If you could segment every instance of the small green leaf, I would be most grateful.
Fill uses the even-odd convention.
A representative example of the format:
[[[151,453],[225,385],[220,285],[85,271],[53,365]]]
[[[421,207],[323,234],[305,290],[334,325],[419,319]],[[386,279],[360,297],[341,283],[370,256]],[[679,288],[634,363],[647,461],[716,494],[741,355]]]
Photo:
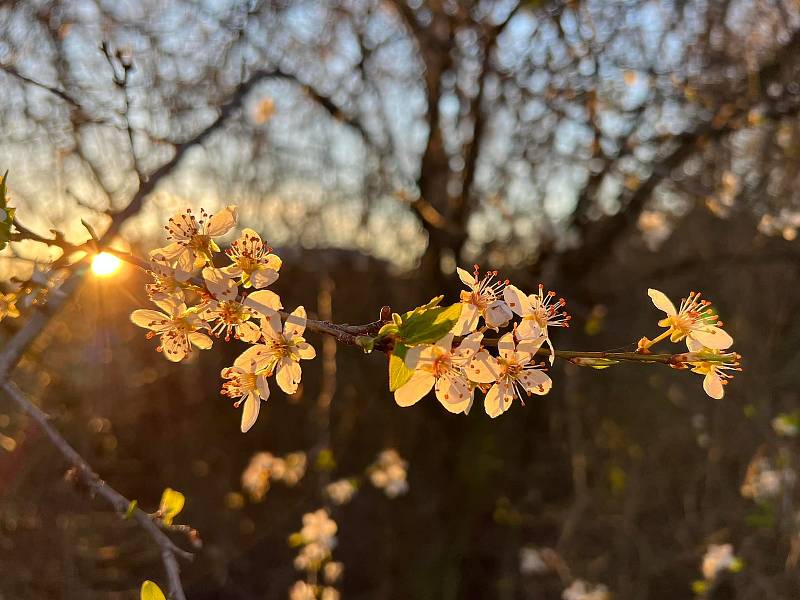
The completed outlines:
[[[183,509],[185,502],[185,496],[181,493],[170,488],[166,488],[163,492],[159,508],[162,521],[167,526],[172,525],[173,520]]]
[[[358,346],[362,348],[365,353],[370,353],[373,351],[376,338],[369,336],[357,336],[355,341]]]
[[[405,345],[412,346],[424,343],[434,343],[446,335],[458,321],[462,307],[460,302],[447,307],[434,307],[421,312],[412,312],[399,329],[399,336]]]
[[[704,595],[708,591],[709,585],[707,581],[703,580],[697,580],[692,583],[692,589],[693,593],[699,596]]]
[[[332,472],[336,467],[336,461],[333,453],[329,448],[325,448],[318,453],[315,460],[315,467],[317,471],[326,472]]]
[[[133,499],[130,503],[124,515],[124,519],[128,520],[132,518],[137,507],[137,500]]]
[[[744,561],[736,556],[730,565],[729,564],[728,570],[734,573],[740,573],[744,568]]]
[[[290,535],[287,541],[289,546],[293,548],[299,547],[305,544],[305,541],[302,535],[298,532]]]
[[[410,380],[413,375],[414,371],[405,365],[405,357],[408,350],[408,347],[401,343],[396,343],[393,351],[389,359],[389,388],[392,393]]]
[[[140,592],[140,600],[166,600],[166,598],[159,586],[150,580],[145,580],[142,585]]]

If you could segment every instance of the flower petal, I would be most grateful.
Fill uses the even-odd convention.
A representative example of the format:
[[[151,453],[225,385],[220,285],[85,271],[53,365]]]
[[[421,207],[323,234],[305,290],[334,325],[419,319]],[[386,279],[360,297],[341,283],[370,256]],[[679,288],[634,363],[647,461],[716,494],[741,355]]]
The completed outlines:
[[[268,378],[264,375],[259,375],[256,380],[256,383],[261,399],[265,401],[268,400],[270,394],[270,390],[268,386]]]
[[[171,321],[168,316],[156,310],[146,309],[139,309],[132,312],[129,319],[138,326],[158,332],[163,330],[169,328]]]
[[[255,423],[258,417],[260,408],[260,400],[254,392],[250,392],[244,402],[242,410],[241,429],[242,433],[246,433]]]
[[[497,381],[500,373],[500,366],[496,359],[484,349],[476,354],[470,363],[467,369],[467,375],[469,380],[479,383],[492,383]]]
[[[505,302],[501,300],[497,300],[486,309],[483,315],[487,326],[494,329],[504,326],[513,318],[513,312]]]
[[[725,330],[715,326],[710,326],[702,330],[695,330],[690,333],[689,337],[693,338],[708,348],[719,350],[724,350],[729,348],[733,343],[733,339]]]
[[[498,347],[498,353],[500,357],[506,360],[514,356],[515,346],[513,333],[510,332],[500,337],[497,347]]]
[[[300,337],[303,335],[306,325],[306,312],[303,306],[298,306],[286,319],[283,329],[283,333],[287,339],[291,339],[294,337]]]
[[[465,302],[461,302],[461,311],[458,320],[451,331],[454,335],[461,336],[466,335],[471,332],[476,330],[479,318],[480,318],[480,312],[477,306],[471,303]]]
[[[238,294],[238,287],[235,281],[224,273],[222,270],[210,267],[207,267],[202,270],[202,275],[208,290],[216,299],[223,300],[234,300]]]
[[[239,339],[247,343],[254,343],[261,337],[261,330],[256,324],[251,321],[247,321],[238,325],[237,332]]]
[[[238,215],[237,206],[227,206],[212,216],[209,221],[205,233],[210,236],[214,237],[223,235],[235,226]]]
[[[652,288],[648,288],[648,294],[656,307],[671,316],[677,313],[675,306],[667,296],[662,292]]]
[[[461,281],[467,286],[471,288],[475,286],[477,282],[474,276],[470,273],[464,269],[457,267],[457,273]]]
[[[484,403],[485,411],[491,418],[495,418],[504,413],[510,407],[514,397],[510,388],[505,382],[494,384],[486,395]]]
[[[262,344],[257,344],[248,348],[237,357],[234,362],[234,366],[242,369],[248,372],[254,372],[263,367],[268,358],[271,354],[266,346]]]
[[[302,371],[299,363],[287,357],[282,357],[278,363],[276,374],[276,380],[280,388],[287,394],[293,394],[296,392],[301,379]]]
[[[453,352],[454,358],[461,360],[469,360],[480,350],[483,334],[479,332],[475,332],[464,338],[459,345]]]
[[[721,379],[716,372],[712,369],[704,376],[703,387],[708,396],[715,399],[722,399],[724,395],[724,387]]]
[[[552,381],[548,375],[539,369],[531,369],[529,368],[524,370],[519,374],[517,379],[522,385],[526,392],[531,394],[544,395],[548,393],[552,387]]]
[[[279,278],[279,274],[275,270],[268,268],[262,268],[256,270],[251,274],[250,279],[254,287],[257,289],[265,288],[275,282]]]
[[[470,401],[470,397],[472,393],[466,379],[462,377],[451,377],[445,376],[440,378],[436,381],[435,388],[436,397],[447,410],[456,414],[461,413]]]
[[[519,316],[525,316],[532,313],[533,309],[529,299],[523,292],[513,285],[507,285],[503,292],[503,298],[510,309]]]
[[[263,315],[268,316],[283,308],[282,304],[279,297],[276,293],[269,290],[262,290],[250,293],[243,302],[243,304],[254,309]]]
[[[301,359],[307,360],[315,358],[316,352],[314,348],[307,342],[302,342],[296,345],[298,353]]]
[[[188,339],[192,344],[198,348],[203,350],[211,348],[213,344],[213,340],[205,334],[198,332],[192,332],[188,334]]]
[[[402,407],[407,407],[416,403],[429,392],[435,383],[435,379],[432,374],[424,371],[416,371],[410,380],[394,392],[396,403]]]

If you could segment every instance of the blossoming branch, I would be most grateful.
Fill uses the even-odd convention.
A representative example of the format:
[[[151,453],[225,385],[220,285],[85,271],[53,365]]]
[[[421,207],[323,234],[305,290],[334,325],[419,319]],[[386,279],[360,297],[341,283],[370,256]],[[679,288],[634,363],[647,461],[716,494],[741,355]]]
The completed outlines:
[[[657,323],[665,330],[653,339],[642,337],[633,352],[591,352],[555,350],[551,335],[554,330],[571,324],[565,300],[540,284],[535,292],[527,293],[491,271],[482,275],[476,265],[472,272],[460,268],[456,271],[465,288],[455,303],[443,306],[443,295],[402,315],[384,307],[378,321],[364,325],[342,325],[308,319],[302,305],[287,313],[278,294],[269,288],[278,280],[282,261],[255,231],[245,228],[223,253],[216,240],[234,229],[238,218],[236,206],[228,206],[213,215],[188,209],[170,218],[166,226],[168,245],[151,251],[148,260],[112,250],[105,250],[147,271],[153,280],[144,289],[157,309],[137,309],[130,315],[133,323],[148,330],[147,337],[159,339],[156,349],[172,362],[181,362],[197,350],[209,350],[216,339],[248,345],[233,363],[221,370],[222,394],[235,400],[234,407],[242,408],[241,431],[247,432],[257,420],[261,403],[270,398],[270,378],[286,395],[296,392],[302,377],[301,361],[313,359],[317,352],[304,337],[306,330],[332,335],[340,342],[362,348],[366,352],[381,350],[389,356],[389,387],[399,407],[411,406],[432,392],[445,409],[453,413],[470,413],[477,392],[482,394],[485,413],[494,418],[508,411],[517,399],[522,405],[529,396],[548,394],[553,384],[548,372],[556,357],[584,367],[604,368],[624,362],[657,363],[703,375],[703,388],[711,398],[723,398],[725,386],[739,366],[740,356],[730,350],[733,342],[709,301],[692,291],[677,307],[659,290],[647,290],[653,304],[667,315]],[[29,239],[60,247],[67,253],[100,251],[91,240],[82,246],[67,244],[60,235],[51,240],[12,226],[13,212],[3,203],[8,242]],[[0,318],[21,316],[16,304],[26,290],[0,294]],[[655,354],[651,348],[665,340],[686,346],[684,352]],[[499,337],[485,337],[491,331]]]

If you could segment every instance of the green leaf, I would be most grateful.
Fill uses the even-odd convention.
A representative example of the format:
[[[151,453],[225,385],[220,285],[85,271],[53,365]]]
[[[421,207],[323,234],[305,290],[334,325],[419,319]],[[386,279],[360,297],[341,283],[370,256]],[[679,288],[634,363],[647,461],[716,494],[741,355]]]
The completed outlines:
[[[185,502],[185,496],[181,493],[170,488],[166,488],[163,492],[159,508],[162,521],[167,526],[172,525],[173,520],[183,509]]]
[[[709,589],[709,585],[707,581],[703,580],[697,580],[692,583],[692,590],[695,595],[701,596],[705,594]]]
[[[318,453],[315,462],[315,467],[318,471],[327,472],[333,471],[336,467],[336,461],[333,453],[329,448],[325,448]]]
[[[424,343],[433,343],[445,336],[458,321],[462,307],[460,302],[447,307],[437,307],[429,308],[421,312],[412,312],[399,329],[399,336],[405,345],[412,346]]]
[[[124,515],[124,519],[128,520],[132,518],[134,514],[137,507],[137,499],[136,501],[135,499],[130,502],[128,507]]]
[[[145,580],[142,585],[140,592],[140,600],[167,600],[164,594],[157,584],[149,580]]]
[[[376,339],[370,336],[357,336],[355,341],[358,346],[362,348],[365,353],[372,353]]]
[[[392,393],[410,380],[413,375],[414,371],[405,365],[405,357],[408,350],[408,347],[401,343],[396,343],[393,351],[389,359],[389,388]]]

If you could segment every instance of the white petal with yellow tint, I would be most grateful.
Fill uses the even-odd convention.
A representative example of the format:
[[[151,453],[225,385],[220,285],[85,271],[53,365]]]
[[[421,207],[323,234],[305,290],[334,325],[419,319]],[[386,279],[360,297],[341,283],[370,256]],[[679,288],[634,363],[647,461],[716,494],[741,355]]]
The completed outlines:
[[[270,392],[268,385],[268,378],[264,375],[258,375],[256,381],[256,383],[260,397],[265,401],[269,398]]]
[[[518,375],[517,379],[522,385],[526,392],[539,395],[544,395],[548,393],[552,387],[552,381],[549,376],[539,369],[529,369],[524,370]]]
[[[177,242],[173,242],[164,247],[155,249],[149,252],[149,256],[154,259],[158,260],[163,259],[170,261],[174,260],[185,250],[185,246]]]
[[[721,379],[717,373],[712,369],[704,376],[703,386],[704,390],[711,398],[718,399],[722,399],[724,395],[724,387]]]
[[[307,360],[315,358],[316,352],[314,348],[308,342],[302,342],[297,345],[297,350],[299,355],[301,359]]]
[[[433,344],[438,347],[441,353],[450,353],[452,349],[452,345],[454,336],[453,333],[448,333],[443,337],[438,340]]]
[[[485,350],[482,350],[475,355],[466,370],[468,379],[477,383],[491,383],[497,381],[500,373],[500,366],[496,359]]]
[[[281,342],[283,341],[282,326],[280,316],[277,312],[272,312],[264,316],[261,321],[261,329],[264,336],[269,339]]]
[[[249,294],[243,302],[243,304],[258,311],[261,315],[268,316],[284,308],[279,297],[276,293],[269,290],[261,290]]]
[[[237,357],[234,362],[234,367],[243,368],[251,372],[263,368],[265,362],[267,362],[267,358],[270,354],[266,346],[262,344],[254,345],[248,348]]]
[[[261,401],[254,391],[248,394],[243,404],[242,409],[241,432],[245,433],[253,426],[257,419],[259,414]]]
[[[449,411],[457,414],[463,412],[465,405],[469,403],[471,392],[466,380],[461,377],[450,377],[444,376],[437,380],[435,386],[435,393],[437,398],[444,407]]]
[[[475,286],[477,282],[474,276],[471,273],[459,267],[457,269],[457,273],[461,281],[467,286],[471,288]]]
[[[283,331],[287,339],[291,339],[293,337],[300,337],[303,335],[306,325],[306,312],[303,306],[298,306],[286,319]]]
[[[275,282],[279,278],[279,274],[274,270],[268,268],[256,269],[251,275],[250,278],[251,283],[257,290],[268,286]]]
[[[417,369],[421,358],[421,354],[423,350],[428,346],[426,345],[420,345],[411,348],[407,350],[404,360],[404,363],[407,368],[413,370]]]
[[[396,390],[394,394],[396,403],[402,407],[410,406],[416,403],[432,389],[435,383],[435,379],[432,374],[424,371],[415,371],[411,379],[402,386]]]
[[[276,381],[281,389],[287,394],[294,394],[297,390],[302,374],[302,370],[299,363],[288,357],[284,357],[279,360],[276,371]]]
[[[505,382],[501,382],[494,385],[486,395],[484,402],[485,411],[491,418],[495,418],[507,411],[510,407],[514,397],[513,392]]]
[[[185,358],[189,350],[188,340],[187,340],[186,336],[178,335],[171,335],[167,334],[162,337],[162,352],[167,359],[173,362],[179,362]]]
[[[463,360],[469,360],[480,350],[483,334],[479,332],[475,332],[464,338],[459,345],[453,352],[455,358]]]
[[[205,334],[198,332],[192,332],[188,334],[188,339],[192,344],[198,348],[203,350],[211,348],[213,344],[213,340]]]
[[[214,237],[223,235],[235,226],[238,215],[237,206],[226,206],[223,210],[219,211],[210,218],[206,231],[207,235]]]
[[[261,336],[261,330],[256,324],[250,321],[246,321],[238,325],[237,332],[239,339],[247,343],[255,343]]]
[[[216,299],[223,300],[234,300],[238,294],[238,287],[234,280],[225,274],[222,270],[210,267],[207,267],[202,270],[202,275],[207,289]]]
[[[499,357],[507,360],[514,356],[515,346],[513,333],[509,332],[500,337],[497,345]]]
[[[136,309],[130,316],[130,320],[135,324],[141,327],[152,330],[157,332],[162,331],[170,326],[171,320],[164,314],[158,311],[147,309]]]
[[[667,296],[662,292],[652,288],[648,288],[648,294],[656,307],[671,316],[677,313],[675,306]]]
[[[516,331],[519,339],[536,339],[542,337],[546,337],[547,333],[534,318],[524,318],[519,324]]]
[[[459,318],[452,329],[452,333],[458,336],[462,336],[474,331],[477,327],[480,316],[480,312],[477,306],[471,303],[466,303],[462,302]]]
[[[729,348],[733,343],[733,339],[725,330],[715,326],[710,326],[703,330],[695,330],[690,333],[689,337],[693,338],[709,349],[724,350]]]
[[[504,288],[503,297],[506,303],[511,310],[518,315],[523,317],[533,312],[532,306],[528,297],[520,290],[515,286],[509,285]]]

